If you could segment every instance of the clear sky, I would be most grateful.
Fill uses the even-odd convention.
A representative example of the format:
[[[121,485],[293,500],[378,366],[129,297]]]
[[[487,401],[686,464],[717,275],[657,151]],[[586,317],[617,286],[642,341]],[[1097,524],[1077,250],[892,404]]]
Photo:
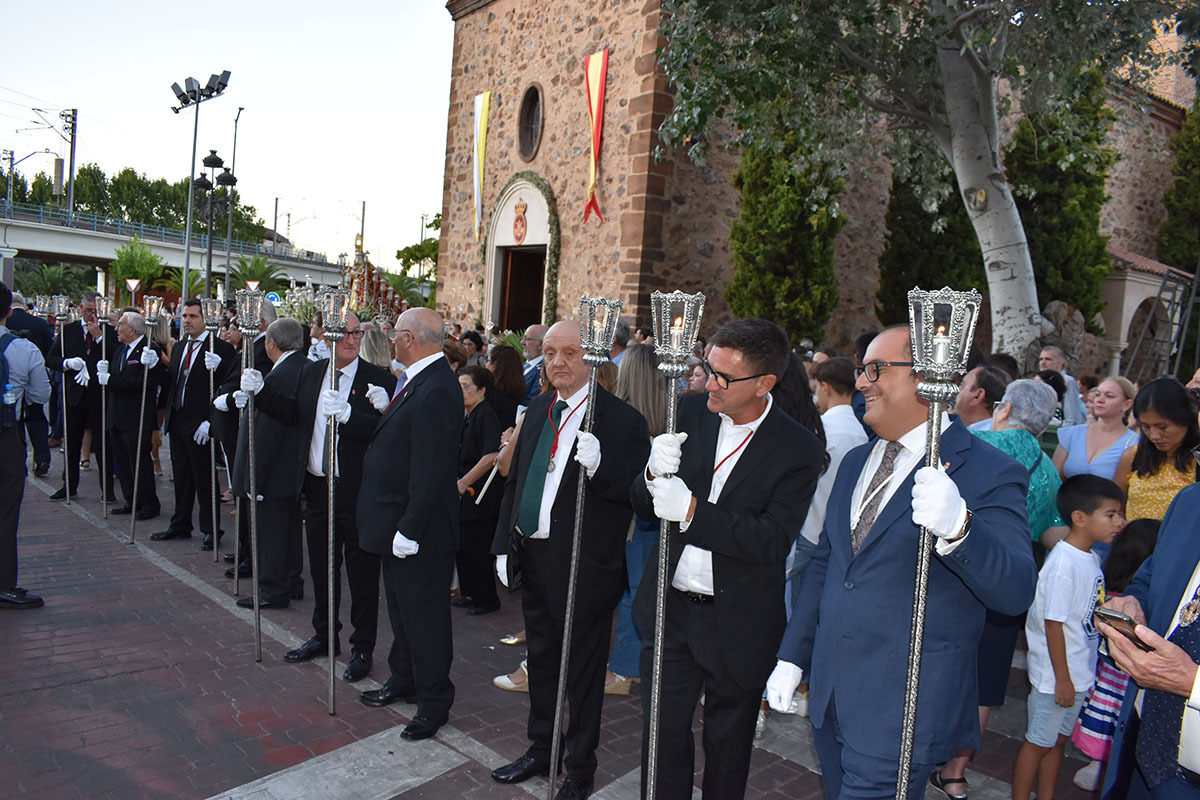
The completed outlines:
[[[335,4],[316,0],[210,0],[206,3],[70,0],[13,3],[6,11],[4,45],[0,50],[0,147],[15,150],[17,159],[47,147],[66,158],[69,148],[53,130],[17,130],[39,125],[33,107],[46,109],[52,121],[63,107],[80,109],[76,167],[94,161],[110,176],[128,166],[150,177],[177,180],[188,175],[195,111],[189,108],[176,115],[171,84],[193,76],[203,85],[211,74],[231,70],[229,88],[200,106],[197,164],[213,148],[230,165],[235,114],[244,106],[238,127],[236,171],[240,195],[270,227],[279,197],[279,230],[298,247],[324,253],[331,259],[352,251],[365,200],[365,246],[375,264],[396,269],[395,250],[419,240],[421,216],[440,212],[454,23],[440,0],[352,0]],[[53,155],[39,155],[17,166],[21,174],[53,173]]]

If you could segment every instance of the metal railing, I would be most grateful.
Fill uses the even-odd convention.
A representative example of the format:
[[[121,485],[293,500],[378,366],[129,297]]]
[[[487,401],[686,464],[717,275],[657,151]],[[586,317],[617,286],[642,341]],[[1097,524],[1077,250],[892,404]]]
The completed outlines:
[[[155,241],[183,246],[185,230],[86,213],[76,212],[69,219],[65,209],[26,203],[13,203],[8,207],[4,198],[0,198],[2,218],[138,238],[143,241]],[[230,255],[263,256],[276,261],[296,262],[337,269],[337,264],[330,262],[324,254],[287,248],[234,239],[229,241]],[[208,245],[208,235],[202,232],[194,232],[192,238],[192,250],[206,250]],[[213,236],[213,254],[223,254],[227,247],[225,238]]]

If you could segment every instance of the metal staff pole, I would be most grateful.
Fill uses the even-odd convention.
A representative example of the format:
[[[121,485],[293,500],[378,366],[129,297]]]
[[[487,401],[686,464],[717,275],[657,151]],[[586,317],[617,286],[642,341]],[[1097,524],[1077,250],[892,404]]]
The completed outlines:
[[[71,468],[71,458],[69,446],[69,434],[67,416],[67,394],[68,388],[65,361],[65,326],[71,322],[70,315],[69,297],[65,295],[56,295],[50,298],[57,324],[60,343],[60,356],[62,383],[61,391],[63,436],[62,441],[64,456],[64,489],[66,505],[70,507],[71,499],[70,476]]]
[[[139,411],[139,418],[133,494],[130,516],[130,533],[129,544],[133,544],[135,540],[136,523],[139,509],[140,479],[144,438],[145,409],[148,390],[149,370],[143,364],[143,378]],[[163,308],[164,298],[150,295],[144,296],[146,329],[143,349],[151,348],[150,330],[155,325]]]
[[[337,454],[337,418],[332,415],[327,418],[326,443],[328,458],[324,466],[327,484],[327,584],[328,694],[327,705],[329,715],[335,715],[335,656],[336,626],[334,597],[335,587],[335,497]],[[337,360],[337,343],[346,337],[345,329],[349,312],[350,294],[349,290],[338,288],[326,288],[317,296],[322,313],[324,335],[330,351],[329,367],[331,390],[339,391],[340,370]]]
[[[111,491],[111,471],[110,467],[112,462],[107,430],[107,398],[108,394],[107,385],[102,385],[100,389],[101,397],[101,436],[102,456],[99,460],[102,473],[102,496],[103,518],[108,519],[108,496]],[[102,296],[97,299],[97,312],[102,331],[110,315],[112,302],[110,298]],[[101,345],[101,353],[102,357],[107,355],[104,351],[106,347],[102,340]]]
[[[689,295],[677,290],[669,294],[657,291],[651,294],[652,315],[656,354],[659,358],[658,369],[665,375],[667,382],[665,433],[676,433],[676,416],[678,400],[678,379],[687,372],[686,361],[693,353],[705,300],[703,292]],[[648,800],[655,798],[658,767],[658,754],[665,619],[665,605],[669,581],[669,538],[673,523],[660,519],[654,638],[651,683],[651,705],[647,747],[646,782]]]
[[[551,756],[547,799],[553,800],[556,791],[561,733],[569,666],[579,559],[581,544],[585,492],[587,479],[586,470],[581,466],[579,470],[562,642],[551,743]],[[608,352],[614,340],[616,327],[623,304],[620,300],[610,300],[603,298],[590,298],[585,294],[580,299],[580,339],[584,354],[583,358],[589,369],[587,406],[580,430],[586,433],[592,432],[598,370],[608,359]],[[606,310],[602,320],[597,318],[597,311],[602,308]]]
[[[210,452],[211,495],[213,535],[213,563],[219,563],[219,535],[221,528],[219,514],[219,497],[220,491],[216,468],[216,456],[217,438],[210,425],[210,434],[209,438]],[[201,303],[203,317],[208,334],[208,354],[215,353],[215,343],[221,310],[223,305],[218,299],[202,298]],[[207,369],[209,378],[210,389],[209,393],[210,401],[215,398],[215,371]],[[232,471],[227,464],[227,474],[231,476]]]
[[[250,515],[251,552],[253,579],[253,600],[255,643],[255,662],[262,662],[261,620],[257,526],[257,492],[254,419],[255,413],[255,394],[250,394],[246,408],[249,516]],[[263,293],[256,290],[244,289],[237,291],[238,323],[243,335],[243,350],[248,364],[252,365],[253,351],[252,342],[262,318]]]
[[[972,341],[981,301],[978,291],[956,292],[947,287],[934,292],[914,288],[908,293],[913,371],[923,376],[916,392],[930,403],[927,430],[925,467],[939,468],[942,416],[947,404],[957,392],[956,378],[966,372],[967,352]],[[933,548],[933,532],[922,526],[918,543],[915,583],[896,795],[897,800],[907,800],[913,756],[930,562]]]

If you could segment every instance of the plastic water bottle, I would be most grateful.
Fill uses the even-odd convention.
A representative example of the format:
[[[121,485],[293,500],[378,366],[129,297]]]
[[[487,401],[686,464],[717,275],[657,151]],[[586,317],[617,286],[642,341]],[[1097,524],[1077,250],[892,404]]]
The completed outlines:
[[[6,383],[3,396],[3,401],[4,405],[15,407],[17,400],[17,392],[11,383]]]

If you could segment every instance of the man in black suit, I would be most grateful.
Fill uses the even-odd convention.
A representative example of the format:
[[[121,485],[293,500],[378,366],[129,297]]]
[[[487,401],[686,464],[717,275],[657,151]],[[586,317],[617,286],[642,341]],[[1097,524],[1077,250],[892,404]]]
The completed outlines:
[[[302,564],[299,496],[302,483],[302,466],[307,453],[305,435],[293,424],[287,424],[256,407],[254,432],[258,529],[259,605],[265,608],[286,608],[293,597]],[[307,363],[303,355],[304,330],[295,319],[283,318],[271,323],[266,332],[265,348],[274,365],[265,379],[256,369],[243,370],[240,393],[235,394],[235,406],[244,407],[249,395],[265,390],[287,401],[295,402],[303,366]],[[232,480],[235,493],[251,502],[249,479],[250,452],[248,425],[240,429]],[[237,600],[238,607],[252,608],[255,600],[249,596]]]
[[[463,422],[462,389],[442,354],[443,318],[426,308],[412,308],[402,314],[395,325],[396,357],[407,366],[370,440],[362,463],[363,481],[357,507],[360,546],[381,556],[386,598],[394,639],[388,659],[390,677],[381,689],[362,693],[362,702],[379,707],[398,701],[417,702],[416,714],[401,736],[414,740],[432,737],[447,720],[456,689],[448,676],[453,658],[449,593],[458,542],[460,501],[457,490],[457,453]]]
[[[304,363],[294,400],[273,391],[269,383],[257,396],[257,408],[294,428],[303,454],[297,467],[301,474],[310,571],[315,602],[312,619],[314,635],[300,647],[285,654],[286,662],[303,662],[328,654],[328,559],[327,422],[332,414],[338,418],[335,496],[335,556],[334,617],[340,633],[341,566],[344,560],[351,598],[352,656],[342,678],[352,683],[368,675],[376,642],[380,569],[380,557],[359,547],[356,511],[365,451],[383,410],[387,406],[397,380],[389,371],[358,358],[364,331],[356,313],[348,316],[344,339],[337,343],[336,367],[340,373],[338,391],[332,392],[328,359]],[[341,650],[335,633],[335,654]]]
[[[632,516],[628,487],[646,462],[650,442],[646,422],[639,413],[598,386],[594,398],[587,397],[589,369],[584,361],[578,323],[564,320],[551,327],[542,340],[547,380],[557,389],[534,398],[517,437],[512,465],[506,482],[493,552],[501,554],[496,566],[503,582],[514,587],[519,566],[527,642],[530,701],[528,732],[531,744],[523,757],[492,772],[496,782],[515,783],[548,773],[564,623],[580,464],[588,471],[570,658],[566,687],[570,724],[565,731],[567,779],[556,797],[562,800],[587,797],[593,786],[612,618],[625,586],[625,543]],[[579,431],[589,402],[595,403],[592,434]]]
[[[771,390],[788,366],[789,344],[786,334],[772,322],[748,318],[724,325],[710,340],[711,352],[702,364],[708,376],[707,394],[683,398],[678,411],[678,433],[656,437],[646,473],[633,481],[632,496],[638,516],[673,521],[669,547],[670,588],[666,600],[656,796],[663,798],[692,797],[694,750],[692,722],[701,692],[705,697],[704,726],[705,770],[702,787],[705,798],[736,798],[744,796],[758,708],[785,625],[785,559],[803,522],[825,459],[819,439],[773,405]],[[635,619],[643,636],[642,675],[651,675],[659,562],[656,548],[635,599]],[[649,690],[644,692],[643,793],[645,789],[648,731],[652,715]]]
[[[193,504],[198,500],[200,528],[204,536],[201,548],[207,550],[214,546],[211,494],[215,476],[212,471],[209,448],[213,396],[204,357],[208,347],[208,336],[199,299],[191,298],[183,302],[181,322],[185,336],[172,349],[166,384],[160,396],[160,405],[166,408],[164,427],[169,437],[175,497],[175,509],[167,530],[153,534],[150,538],[157,541],[191,537]],[[237,353],[227,342],[216,339],[212,347],[221,360],[220,365],[214,372],[214,385],[222,385],[237,371]]]
[[[102,360],[110,360],[116,345],[116,334],[107,323],[98,319],[97,308],[98,292],[90,291],[83,294],[81,301],[82,320],[78,323],[65,324],[53,342],[46,358],[46,367],[63,373],[63,389],[66,393],[67,411],[65,419],[67,444],[62,488],[50,496],[53,501],[66,499],[68,487],[73,497],[78,491],[82,439],[85,431],[92,432],[92,451],[97,457],[97,473],[103,492],[106,472],[111,475],[111,454],[105,446],[105,437],[101,425],[101,389],[96,377],[96,364]]]
[[[118,346],[113,361],[98,364],[98,383],[108,387],[110,408],[107,420],[114,461],[125,501],[124,507],[113,508],[113,513],[119,515],[135,513],[140,521],[157,517],[160,511],[151,459],[151,434],[156,426],[159,388],[167,381],[167,368],[157,347],[146,338],[146,322],[141,314],[130,311],[121,315],[117,329]],[[157,362],[146,379],[146,368],[140,361],[147,344],[158,354]],[[138,450],[139,430],[139,416],[142,424],[141,451]],[[144,382],[146,391],[144,407],[140,407]],[[138,486],[134,487],[135,473]]]
[[[54,339],[54,330],[46,321],[28,312],[25,308],[25,299],[19,294],[14,292],[12,311],[7,324],[10,332],[33,343],[43,355],[43,360],[47,356]],[[51,458],[48,442],[48,424],[42,403],[26,403],[24,410],[24,427],[34,454],[34,476],[40,477],[48,474]]]

